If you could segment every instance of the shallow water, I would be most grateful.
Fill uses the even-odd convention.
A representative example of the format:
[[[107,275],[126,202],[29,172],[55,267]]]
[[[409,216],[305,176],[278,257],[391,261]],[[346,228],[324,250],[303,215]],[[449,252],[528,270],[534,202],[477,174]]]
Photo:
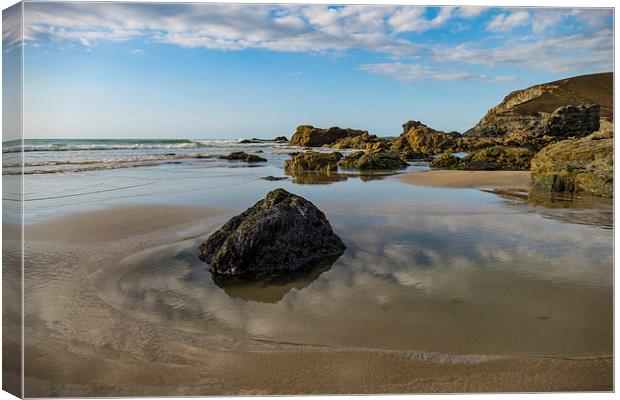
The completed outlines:
[[[266,181],[262,176],[285,176],[281,166],[287,157],[278,149],[266,148],[267,163],[254,165],[211,159],[138,168],[25,176],[26,219],[29,224],[79,211],[124,204],[159,204],[204,206],[227,209],[226,214],[184,240],[144,249],[113,264],[119,266],[100,276],[96,294],[110,305],[138,317],[182,331],[211,333],[216,331],[233,338],[253,338],[275,342],[355,348],[388,349],[454,354],[591,356],[612,353],[612,210],[611,203],[570,201],[543,203],[471,189],[440,189],[408,185],[388,175],[361,176],[349,173]],[[278,186],[305,197],[323,210],[348,249],[337,261],[289,282],[228,284],[214,282],[195,250],[219,224],[247,208]],[[426,170],[425,164],[410,165],[409,170]],[[38,296],[35,287],[28,296]]]

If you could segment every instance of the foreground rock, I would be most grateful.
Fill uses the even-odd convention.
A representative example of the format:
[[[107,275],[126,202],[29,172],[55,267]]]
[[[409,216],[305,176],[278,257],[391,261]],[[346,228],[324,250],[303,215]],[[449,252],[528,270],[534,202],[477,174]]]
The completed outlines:
[[[382,149],[372,150],[356,152],[346,156],[341,160],[339,164],[342,168],[366,170],[392,170],[405,168],[408,164],[401,158],[399,153],[395,151],[391,151]]]
[[[339,257],[347,247],[333,231],[324,214],[309,201],[299,196],[290,193],[283,189],[275,189],[249,209],[230,220],[201,245],[198,251],[199,258],[209,264],[209,270],[214,274],[237,275],[257,275],[269,273],[295,272]]]
[[[440,154],[445,152],[454,150],[458,145],[458,140],[460,136],[457,131],[448,133],[435,130],[418,121],[409,121],[402,125],[404,131],[392,144],[392,148],[406,154],[414,154],[420,157],[436,154]]]
[[[266,162],[266,159],[254,154],[249,154],[242,151],[240,152],[233,152],[228,155],[219,156],[218,158],[233,161],[239,160],[252,163],[255,162]]]
[[[565,140],[551,145],[543,149],[531,161],[531,177],[533,186],[537,189],[544,192],[557,192],[580,193],[594,196],[613,197],[613,138],[609,132],[598,132],[580,139]]]
[[[605,119],[611,120],[613,116],[613,73],[603,73],[575,77],[538,85],[525,89],[512,92],[498,105],[490,110],[474,127],[467,131],[464,135],[485,136],[503,136],[517,132],[533,137],[551,133],[563,136],[572,136],[581,137],[589,134],[598,129],[594,121],[598,119],[596,114]]]
[[[344,138],[350,138],[362,135],[368,135],[367,131],[345,128],[333,127],[325,129],[314,127],[310,125],[302,125],[297,127],[296,131],[291,138],[289,144],[292,145],[306,147],[318,147],[326,145],[331,145]]]
[[[306,152],[295,153],[291,155],[291,159],[285,161],[284,167],[286,172],[290,174],[303,171],[320,171],[324,172],[337,171],[338,167],[338,161],[342,158],[342,154],[338,152],[324,153],[320,152],[308,151]]]

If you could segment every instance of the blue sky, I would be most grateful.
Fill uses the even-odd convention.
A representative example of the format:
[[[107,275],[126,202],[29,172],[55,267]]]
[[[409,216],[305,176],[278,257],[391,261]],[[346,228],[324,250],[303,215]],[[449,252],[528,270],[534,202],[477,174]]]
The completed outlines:
[[[290,136],[298,124],[360,128],[381,135],[397,135],[404,120],[418,119],[437,129],[463,131],[474,125],[486,111],[511,91],[547,81],[587,73],[613,70],[613,14],[610,9],[480,8],[457,7],[272,5],[198,4],[25,3],[24,130],[27,138],[225,138]],[[19,39],[5,15],[3,38],[6,58]]]

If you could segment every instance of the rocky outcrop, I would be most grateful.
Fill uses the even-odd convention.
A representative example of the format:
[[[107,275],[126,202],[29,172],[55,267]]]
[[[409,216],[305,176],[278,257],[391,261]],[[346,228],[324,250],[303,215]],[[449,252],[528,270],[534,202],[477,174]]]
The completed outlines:
[[[613,119],[613,73],[601,73],[570,78],[534,86],[510,93],[500,104],[490,110],[474,127],[467,131],[464,135],[489,136],[503,136],[517,132],[525,132],[532,136],[543,136],[547,130],[547,125],[551,122],[551,127],[555,126],[554,120],[549,120],[554,113],[562,119],[565,113],[573,114],[574,119],[585,118],[586,122],[578,122],[582,127],[575,133],[581,136],[586,135],[592,132],[590,122],[591,114],[582,110],[566,109],[562,110],[563,107],[570,106],[596,105],[600,107],[600,116],[606,119]]]
[[[574,137],[582,137],[598,130],[600,126],[600,105],[587,104],[585,105],[569,105],[558,108],[548,118],[545,125],[544,134],[551,136]]]
[[[333,231],[324,214],[308,200],[290,193],[283,189],[275,189],[243,213],[233,218],[214,233],[198,249],[199,258],[207,263],[209,269],[213,274],[234,275],[238,276],[280,273],[291,273],[308,268],[328,260],[333,260],[340,256],[346,248],[343,242]]]
[[[333,127],[325,129],[314,127],[310,125],[302,125],[297,127],[296,131],[291,138],[289,144],[297,146],[310,147],[318,147],[326,145],[331,145],[344,138],[350,138],[366,134],[368,135],[367,131],[345,128]]]
[[[447,133],[435,130],[418,121],[409,121],[403,125],[403,129],[409,129],[404,133],[391,143],[393,149],[403,152],[409,152],[417,154],[428,155],[439,154],[453,149],[457,146],[460,135],[456,132]]]
[[[274,139],[273,141],[277,143],[287,143],[288,141],[287,137],[283,136],[279,136],[275,138]]]
[[[377,149],[379,150],[373,150],[356,152],[346,156],[338,163],[342,168],[366,170],[392,170],[405,168],[408,164],[402,160],[398,152],[391,150]]]
[[[320,171],[324,172],[337,171],[338,167],[338,161],[342,158],[342,154],[338,152],[325,153],[312,151],[306,151],[308,152],[293,153],[290,160],[286,160],[284,167],[286,172],[290,174],[295,174],[296,172],[307,171]]]
[[[545,192],[559,192],[578,193],[595,196],[613,197],[613,138],[610,132],[597,132],[584,138],[565,140],[546,147],[536,154],[531,163],[531,176],[533,187],[538,190]]]
[[[240,152],[233,152],[228,155],[223,155],[218,157],[218,158],[227,160],[232,161],[238,161],[238,160],[247,162],[251,163],[258,162],[266,162],[266,159],[254,154],[249,154],[242,151]]]
[[[445,153],[436,158],[429,164],[431,168],[444,169],[473,170],[529,170],[531,160],[534,155],[533,151],[527,148],[498,146],[493,146],[480,149],[472,152],[466,156],[461,158],[455,156],[450,153]]]

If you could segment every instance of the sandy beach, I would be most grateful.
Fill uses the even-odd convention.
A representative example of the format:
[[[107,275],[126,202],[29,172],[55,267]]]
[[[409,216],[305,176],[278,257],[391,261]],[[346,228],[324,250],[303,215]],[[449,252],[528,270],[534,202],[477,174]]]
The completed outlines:
[[[424,172],[413,172],[400,175],[397,178],[402,182],[421,186],[441,188],[478,188],[497,189],[501,188],[522,189],[529,187],[530,183],[530,175],[529,171],[467,171],[445,170],[433,170]]]
[[[26,227],[31,250],[26,261],[29,273],[27,277],[26,396],[83,396],[176,395],[341,393],[414,393],[459,392],[612,390],[612,359],[610,355],[586,357],[535,356],[461,357],[444,354],[288,343],[266,340],[212,325],[199,332],[181,330],[116,306],[114,297],[115,289],[132,264],[133,255],[143,250],[204,235],[224,220],[225,210],[200,207],[152,206],[124,206],[79,213]]]

